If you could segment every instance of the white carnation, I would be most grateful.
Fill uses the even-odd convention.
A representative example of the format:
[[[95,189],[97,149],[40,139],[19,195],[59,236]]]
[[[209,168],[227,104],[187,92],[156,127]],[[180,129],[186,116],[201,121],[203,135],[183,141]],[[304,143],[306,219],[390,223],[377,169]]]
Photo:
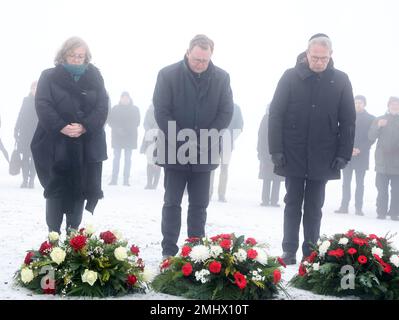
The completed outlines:
[[[344,245],[346,245],[349,241],[349,239],[345,237],[344,237],[339,240],[339,244]]]
[[[383,256],[383,250],[381,248],[373,247],[371,251],[373,255],[375,254],[379,256],[381,259]]]
[[[399,267],[399,256],[397,255],[393,255],[390,257],[390,261],[395,267]]]
[[[48,236],[49,240],[52,242],[59,240],[59,233],[52,231],[54,232],[50,232]]]
[[[127,249],[124,247],[120,247],[122,246],[118,247],[114,250],[114,255],[118,261],[124,261],[128,257],[127,253]]]
[[[238,251],[237,252],[233,254],[234,258],[239,262],[242,262],[246,260],[247,258],[247,252],[243,249],[238,249]]]
[[[258,254],[257,255],[254,260],[258,262],[263,265],[266,265],[268,261],[268,256],[265,249],[264,249],[260,247],[254,247],[253,249],[257,251]]]
[[[93,286],[96,281],[98,277],[98,276],[97,272],[86,269],[85,270],[82,276],[81,275],[82,281],[84,284],[85,282],[90,284],[90,286]]]
[[[210,249],[210,254],[212,258],[217,258],[223,253],[223,249],[219,246],[211,246]]]
[[[143,275],[143,281],[146,282],[150,282],[154,279],[156,274],[155,273],[155,272],[147,267],[146,267],[143,272],[142,277]]]
[[[312,266],[314,271],[318,271],[320,268],[320,263],[319,262],[317,263],[313,263],[313,265]]]
[[[33,271],[29,268],[23,268],[21,271],[20,275],[21,277],[21,281],[26,284],[32,281],[34,277]]]
[[[190,258],[195,262],[203,262],[211,257],[210,256],[209,248],[203,245],[198,245],[193,247],[191,252],[189,254]]]
[[[58,247],[53,248],[53,249],[50,254],[51,259],[58,264],[60,264],[64,261],[66,256],[66,252],[62,249]]]

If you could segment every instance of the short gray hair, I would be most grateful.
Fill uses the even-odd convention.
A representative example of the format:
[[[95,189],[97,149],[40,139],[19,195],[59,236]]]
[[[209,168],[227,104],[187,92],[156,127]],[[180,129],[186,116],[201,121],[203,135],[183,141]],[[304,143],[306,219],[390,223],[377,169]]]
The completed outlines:
[[[69,37],[63,44],[57,53],[53,63],[56,65],[66,63],[66,57],[69,52],[79,47],[84,47],[86,50],[86,54],[85,61],[84,61],[86,64],[90,62],[92,57],[91,54],[90,50],[86,42],[80,38],[78,37]]]
[[[311,39],[308,43],[308,49],[306,50],[309,50],[312,45],[317,44],[321,45],[329,49],[330,52],[332,52],[332,44],[331,39],[325,36],[319,36],[321,37],[316,37]]]
[[[189,51],[191,51],[195,46],[199,46],[201,49],[206,50],[209,48],[213,54],[214,46],[214,42],[209,38],[205,35],[201,34],[197,34],[190,42],[189,47]]]

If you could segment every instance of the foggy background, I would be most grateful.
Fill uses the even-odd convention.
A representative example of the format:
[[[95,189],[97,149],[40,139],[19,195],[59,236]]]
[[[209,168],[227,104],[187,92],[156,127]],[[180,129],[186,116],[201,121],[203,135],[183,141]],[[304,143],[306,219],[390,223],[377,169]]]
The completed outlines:
[[[247,165],[253,169],[255,176],[258,165],[256,150],[257,131],[266,106],[271,99],[277,83],[284,70],[294,66],[298,54],[306,49],[307,42],[310,36],[319,32],[329,34],[333,44],[333,57],[336,68],[348,73],[354,89],[354,94],[364,94],[368,101],[367,110],[377,116],[385,113],[388,97],[399,93],[396,73],[399,69],[398,19],[399,5],[396,0],[366,1],[285,0],[273,1],[249,0],[205,0],[201,1],[181,0],[148,0],[144,1],[128,0],[35,0],[1,1],[0,10],[0,25],[2,44],[0,55],[2,66],[0,81],[0,115],[2,122],[0,136],[10,153],[14,143],[13,129],[24,96],[28,94],[31,82],[39,77],[42,70],[52,67],[55,54],[66,38],[77,35],[87,41],[93,56],[92,62],[101,70],[113,106],[118,103],[121,92],[127,89],[141,112],[141,124],[139,130],[139,144],[143,135],[142,121],[146,110],[151,101],[157,74],[160,69],[182,59],[190,41],[195,34],[204,33],[215,41],[213,62],[230,73],[234,99],[241,107],[244,120],[244,132],[238,140],[233,160],[238,166]],[[133,154],[133,166],[137,154],[136,150]],[[107,160],[105,172],[111,163]],[[108,155],[112,157],[112,151],[109,147]]]

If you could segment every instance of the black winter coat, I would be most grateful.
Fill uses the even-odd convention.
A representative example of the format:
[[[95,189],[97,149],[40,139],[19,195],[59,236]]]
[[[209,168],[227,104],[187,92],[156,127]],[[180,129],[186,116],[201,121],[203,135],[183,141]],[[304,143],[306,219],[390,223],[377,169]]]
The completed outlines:
[[[61,198],[73,201],[75,199],[87,199],[86,209],[92,212],[98,200],[103,197],[101,186],[102,162],[107,159],[104,125],[107,117],[108,109],[108,99],[102,76],[97,68],[90,64],[88,68],[76,83],[70,74],[62,65],[43,71],[38,83],[35,99],[35,104],[39,122],[31,144],[32,153],[39,179],[44,189],[44,197],[49,198]],[[78,138],[70,138],[59,131],[68,124],[73,122],[82,124],[87,131]]]
[[[200,129],[215,129],[219,131],[228,127],[233,115],[233,101],[230,80],[228,73],[210,63],[208,69],[200,75],[195,75],[189,68],[185,59],[163,69],[159,72],[153,98],[155,113],[155,118],[160,129],[164,134],[169,147],[174,147],[175,161],[169,161],[168,148],[162,148],[162,137],[159,136],[157,148],[158,164],[167,168],[178,170],[190,170],[200,172],[210,171],[218,167],[220,148],[220,138],[218,143],[208,141],[208,147],[199,144]],[[186,164],[178,162],[177,151],[185,142],[179,141],[175,138],[168,140],[168,121],[175,121],[177,134],[181,129],[192,129],[198,136],[197,144],[199,151],[196,158]],[[200,162],[201,153],[207,156],[207,164]]]
[[[109,115],[108,119],[108,123],[111,128],[111,142],[112,148],[116,148],[137,149],[138,127],[140,123],[140,112],[138,107],[131,104],[128,105],[117,105],[113,107]]]
[[[38,120],[35,108],[35,99],[33,95],[28,95],[30,96],[25,97],[22,104],[16,123],[14,130],[14,137],[17,143],[17,150],[21,153],[27,154],[31,154],[30,146],[38,121]]]
[[[156,141],[156,136],[151,133],[149,133],[149,130],[158,130],[158,126],[156,120],[155,121],[154,106],[150,105],[146,112],[143,123],[143,125],[145,132],[140,149],[140,153],[146,153],[147,148]],[[150,136],[146,137],[147,134],[151,135],[154,138],[149,140]]]
[[[282,167],[275,167],[275,173],[284,176],[303,177],[312,180],[327,180],[340,178],[340,171],[330,168],[335,157],[341,157],[349,161],[352,155],[355,131],[355,109],[351,83],[347,75],[333,67],[333,63],[331,59],[326,70],[320,74],[312,72],[309,68],[305,52],[298,56],[296,67],[286,71],[279,82],[270,106],[269,127],[269,145],[270,153],[283,153],[286,158],[286,165]]]
[[[352,158],[348,165],[348,167],[355,169],[362,170],[369,170],[369,165],[370,149],[373,143],[368,137],[368,133],[373,121],[375,118],[374,116],[369,114],[366,110],[360,113],[356,113],[356,128],[355,133],[354,148],[360,149],[360,153],[356,156],[352,156]]]

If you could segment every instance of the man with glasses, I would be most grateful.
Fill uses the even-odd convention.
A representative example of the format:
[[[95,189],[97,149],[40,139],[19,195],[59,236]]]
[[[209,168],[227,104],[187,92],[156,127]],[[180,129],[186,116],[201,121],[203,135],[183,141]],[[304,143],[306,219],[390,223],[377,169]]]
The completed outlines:
[[[269,149],[274,165],[274,173],[285,177],[286,189],[284,219],[283,258],[286,264],[296,264],[296,252],[299,246],[299,231],[303,208],[303,218],[304,240],[302,247],[303,259],[311,254],[311,243],[315,244],[319,237],[322,212],[325,196],[325,187],[328,180],[340,178],[340,172],[351,158],[354,143],[355,123],[355,109],[351,83],[347,75],[343,72],[335,69],[331,58],[332,50],[332,42],[326,34],[316,34],[309,39],[307,50],[298,56],[296,66],[286,71],[278,83],[270,108],[268,137],[269,141]]]
[[[177,242],[179,237],[181,225],[181,202],[184,190],[187,186],[189,204],[187,218],[187,229],[188,237],[201,237],[205,236],[206,210],[209,203],[210,172],[218,167],[219,159],[219,143],[208,143],[210,139],[201,139],[200,134],[205,129],[220,132],[228,126],[232,118],[233,112],[233,102],[229,76],[225,71],[213,65],[211,59],[214,47],[213,41],[204,35],[197,35],[191,41],[186,54],[183,60],[164,68],[159,72],[153,98],[155,118],[160,129],[161,136],[167,138],[165,147],[160,145],[165,139],[158,137],[157,142],[157,164],[164,166],[164,184],[165,190],[162,214],[162,252],[163,258],[177,254],[178,250]],[[183,141],[178,137],[186,134],[191,133],[187,140]],[[184,146],[190,146],[185,151]],[[160,154],[165,154],[162,160]],[[220,142],[219,135],[216,142]]]

